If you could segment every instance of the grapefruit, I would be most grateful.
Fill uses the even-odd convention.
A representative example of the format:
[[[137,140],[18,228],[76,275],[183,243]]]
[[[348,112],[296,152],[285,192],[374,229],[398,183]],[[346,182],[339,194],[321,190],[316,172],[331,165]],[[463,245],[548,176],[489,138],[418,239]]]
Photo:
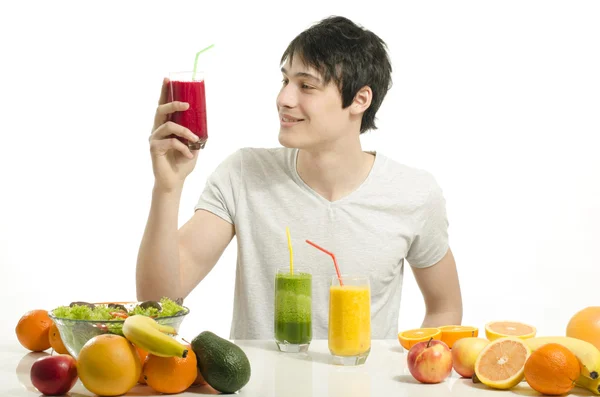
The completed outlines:
[[[531,353],[530,349],[521,338],[514,337],[505,337],[494,340],[482,349],[475,363],[474,369],[477,379],[482,383],[489,387],[503,390],[512,388],[520,382],[524,377],[524,366]]]
[[[511,336],[520,338],[521,339],[526,339],[535,337],[537,329],[530,325],[514,321],[494,321],[486,324],[485,326],[486,336],[488,340],[493,341],[499,338]]]
[[[103,334],[92,338],[82,347],[77,360],[79,377],[84,386],[90,391],[100,396],[118,396],[126,393],[138,383],[142,368],[139,355],[134,346],[124,337],[112,334]]]
[[[570,320],[567,326],[566,332],[566,336],[572,337],[586,341],[594,345],[600,350],[600,306],[591,306],[583,309],[575,314]]]

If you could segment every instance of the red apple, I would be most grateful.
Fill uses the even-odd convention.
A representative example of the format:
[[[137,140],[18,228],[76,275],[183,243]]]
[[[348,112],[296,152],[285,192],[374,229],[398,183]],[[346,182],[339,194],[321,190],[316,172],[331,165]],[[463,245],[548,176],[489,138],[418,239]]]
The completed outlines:
[[[450,350],[444,342],[431,339],[426,342],[420,342],[414,345],[408,352],[407,361],[410,372],[415,379],[422,383],[440,383],[449,376],[452,370],[452,355]]]
[[[69,355],[63,354],[43,357],[35,361],[32,366],[30,372],[31,383],[44,395],[62,395],[67,393],[74,385],[78,379],[76,363],[75,359]]]

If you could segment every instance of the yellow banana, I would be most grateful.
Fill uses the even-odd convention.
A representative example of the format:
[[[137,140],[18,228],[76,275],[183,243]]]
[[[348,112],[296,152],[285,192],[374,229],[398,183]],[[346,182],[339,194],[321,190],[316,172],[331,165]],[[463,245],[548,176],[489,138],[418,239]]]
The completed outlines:
[[[578,386],[588,390],[592,392],[597,395],[600,395],[600,378],[594,380],[582,375],[575,382],[576,386]]]
[[[579,339],[565,336],[554,336],[550,337],[537,337],[524,340],[533,352],[542,346],[549,343],[557,343],[569,349],[579,360],[582,368],[582,375],[593,380],[599,379],[600,367],[600,350],[590,343]]]
[[[159,324],[153,319],[149,317],[140,315],[134,315],[125,319],[123,327],[123,333],[128,340],[142,349],[156,356],[167,357],[186,357],[188,352],[185,346],[180,343],[172,337],[164,333],[177,334],[176,330],[172,327]]]

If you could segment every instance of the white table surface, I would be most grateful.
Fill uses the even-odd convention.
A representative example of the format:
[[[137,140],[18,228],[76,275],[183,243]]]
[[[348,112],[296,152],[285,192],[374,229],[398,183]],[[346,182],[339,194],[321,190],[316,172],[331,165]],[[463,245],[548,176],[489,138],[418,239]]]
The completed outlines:
[[[524,382],[509,391],[495,391],[461,377],[454,371],[443,383],[432,385],[420,384],[411,376],[406,364],[406,352],[399,344],[397,340],[377,340],[372,342],[372,349],[365,365],[351,367],[344,367],[331,364],[326,340],[314,340],[306,354],[278,352],[274,341],[235,341],[246,353],[250,361],[252,373],[250,381],[238,394],[244,396],[268,397],[300,396],[304,397],[319,396],[361,397],[410,396],[426,397],[431,396],[492,396],[497,397],[514,395],[525,396],[540,396]],[[30,383],[29,372],[33,362],[47,353],[30,353],[17,343],[0,345],[0,396],[40,396],[39,392]],[[126,394],[132,396],[152,396],[161,395],[145,385],[138,385]],[[73,397],[94,396],[78,381],[68,394]],[[205,386],[191,388],[179,395],[217,394],[214,390]],[[591,392],[576,387],[569,395],[584,396],[592,396]]]

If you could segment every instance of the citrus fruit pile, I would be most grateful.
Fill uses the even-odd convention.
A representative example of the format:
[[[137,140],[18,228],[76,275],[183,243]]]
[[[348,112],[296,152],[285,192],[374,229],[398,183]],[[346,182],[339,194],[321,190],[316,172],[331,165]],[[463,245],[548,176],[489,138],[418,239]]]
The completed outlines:
[[[524,380],[533,390],[546,395],[560,395],[569,393],[576,385],[600,395],[600,307],[588,307],[574,314],[567,325],[566,335],[556,336],[537,336],[537,327],[517,321],[493,321],[485,324],[485,338],[478,338],[478,328],[458,325],[451,325],[433,328],[412,329],[398,333],[399,343],[407,350],[408,367],[415,378],[423,383],[439,383],[449,376],[446,363],[451,362],[453,368],[460,376],[470,378],[477,383],[481,383],[491,388],[504,390],[511,389]],[[436,353],[428,352],[436,345]],[[419,365],[426,369],[427,373],[419,369]]]

